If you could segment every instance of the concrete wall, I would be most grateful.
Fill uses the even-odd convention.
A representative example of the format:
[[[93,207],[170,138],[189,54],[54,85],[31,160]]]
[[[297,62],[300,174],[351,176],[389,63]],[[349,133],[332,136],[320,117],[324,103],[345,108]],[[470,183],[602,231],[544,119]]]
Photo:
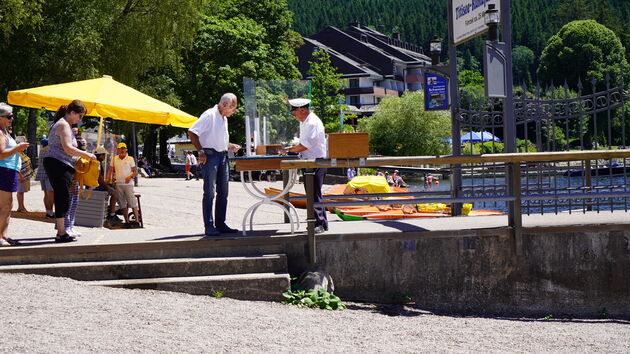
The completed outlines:
[[[317,243],[318,266],[332,274],[337,294],[343,299],[382,302],[396,301],[407,295],[421,307],[436,310],[461,312],[569,316],[597,317],[604,307],[614,317],[630,317],[630,231],[587,229],[527,229],[524,235],[523,256],[516,256],[509,228],[484,231],[473,237],[450,236],[431,237],[430,233],[402,234],[394,239],[361,239],[355,235],[354,240],[337,237],[327,240],[323,238]],[[289,263],[294,272],[305,265],[296,257],[304,257],[303,253],[289,255]]]

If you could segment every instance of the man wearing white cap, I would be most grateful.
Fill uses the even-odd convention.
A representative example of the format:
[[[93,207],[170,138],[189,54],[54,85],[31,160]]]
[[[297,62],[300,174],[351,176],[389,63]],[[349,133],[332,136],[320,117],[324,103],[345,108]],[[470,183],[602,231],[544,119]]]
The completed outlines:
[[[323,124],[319,117],[309,109],[310,99],[293,99],[288,101],[290,102],[292,115],[300,122],[300,129],[299,144],[285,150],[288,152],[298,152],[302,158],[309,159],[326,158],[326,137]],[[327,172],[327,168],[317,168],[313,170],[315,175],[314,182],[314,202],[323,202],[322,189],[324,178]],[[315,233],[321,233],[328,230],[328,225],[325,208],[315,208]]]

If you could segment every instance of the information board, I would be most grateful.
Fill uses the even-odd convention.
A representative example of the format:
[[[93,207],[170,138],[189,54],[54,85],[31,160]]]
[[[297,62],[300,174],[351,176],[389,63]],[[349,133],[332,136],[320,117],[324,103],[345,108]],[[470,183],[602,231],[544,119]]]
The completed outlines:
[[[453,26],[454,44],[457,45],[462,43],[488,30],[488,28],[484,20],[484,13],[487,9],[487,4],[495,4],[495,8],[500,12],[500,0],[450,0],[452,3],[452,14],[451,12]]]
[[[445,78],[436,74],[430,73],[425,73],[424,78],[425,78],[424,82],[425,110],[448,110],[450,105],[448,91],[448,80]]]

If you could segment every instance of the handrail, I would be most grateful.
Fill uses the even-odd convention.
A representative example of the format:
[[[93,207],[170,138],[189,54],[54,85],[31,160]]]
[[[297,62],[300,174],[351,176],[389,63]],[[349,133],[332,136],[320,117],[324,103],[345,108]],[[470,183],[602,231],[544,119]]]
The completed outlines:
[[[556,194],[532,195],[522,195],[521,187],[521,163],[575,161],[587,161],[587,167],[590,160],[625,158],[630,158],[630,150],[597,150],[593,151],[570,151],[527,153],[515,153],[455,156],[450,155],[444,156],[373,157],[348,159],[319,159],[297,160],[281,160],[280,169],[306,169],[305,178],[306,190],[310,191],[314,178],[312,169],[317,168],[344,167],[376,167],[386,165],[451,165],[451,168],[461,168],[462,164],[506,163],[506,194],[487,197],[438,197],[406,199],[371,200],[353,201],[315,202],[312,192],[307,193],[307,227],[310,261],[316,264],[316,237],[314,231],[314,207],[320,207],[349,205],[371,205],[381,203],[402,203],[443,202],[452,203],[453,207],[463,202],[487,200],[502,201],[508,203],[508,225],[513,232],[514,246],[517,255],[522,256],[522,225],[521,204],[522,200],[542,200],[565,199],[597,198],[597,195],[605,197],[629,197],[630,193],[625,192]],[[376,196],[383,196],[378,194],[362,194],[361,198]],[[396,194],[401,195],[407,194],[415,197],[417,192]]]
[[[425,165],[445,164],[452,165],[486,163],[495,163],[499,162],[508,163],[537,162],[570,161],[622,158],[630,158],[630,150],[597,150],[593,151],[571,151],[549,152],[512,153],[454,156],[450,155],[436,156],[414,156],[392,157],[373,157],[350,159],[312,159],[290,160],[282,160],[280,164],[282,169],[312,168],[339,167],[375,167],[385,165],[394,165],[398,164],[415,165],[427,164]]]

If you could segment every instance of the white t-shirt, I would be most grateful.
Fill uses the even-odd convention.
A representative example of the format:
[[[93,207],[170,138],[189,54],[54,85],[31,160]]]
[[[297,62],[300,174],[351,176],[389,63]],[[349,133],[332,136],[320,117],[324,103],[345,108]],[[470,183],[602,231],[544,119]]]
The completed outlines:
[[[193,155],[186,154],[186,159],[185,161],[186,165],[190,165],[192,164],[192,160],[191,156]]]
[[[200,143],[203,149],[210,148],[220,152],[228,150],[229,137],[227,117],[223,117],[220,113],[217,104],[212,108],[206,110],[192,126],[189,130],[190,131],[199,137]]]
[[[324,127],[322,122],[318,116],[315,113],[311,112],[304,121],[300,123],[300,136],[299,138],[300,144],[308,149],[300,153],[302,158],[310,159],[321,158],[325,158],[327,154],[326,147],[326,137]]]
[[[118,155],[114,158],[114,162],[115,180],[117,185],[127,185],[133,183],[133,179],[130,179],[129,183],[125,183],[125,178],[132,173],[132,168],[136,167],[133,157],[128,155],[122,160]]]
[[[196,156],[193,154],[188,155],[190,156],[191,165],[194,166],[196,166],[198,163]]]

